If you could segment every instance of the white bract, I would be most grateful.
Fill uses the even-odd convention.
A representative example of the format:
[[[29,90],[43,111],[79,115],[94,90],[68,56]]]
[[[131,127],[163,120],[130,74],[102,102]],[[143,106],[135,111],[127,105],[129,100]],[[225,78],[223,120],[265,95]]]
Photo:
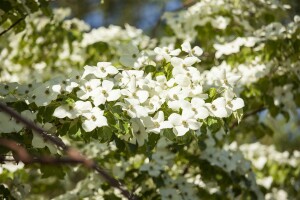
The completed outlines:
[[[81,114],[86,118],[84,119],[83,120],[82,127],[86,132],[90,132],[94,130],[97,127],[101,127],[106,126],[108,125],[106,117],[102,114],[104,114],[104,111],[97,107],[94,107],[89,113],[85,113]]]
[[[92,66],[85,66],[84,68],[85,70],[82,76],[82,78],[84,78],[89,75],[92,75],[98,78],[105,78],[109,75],[114,75],[118,73],[118,70],[109,62],[98,62],[96,67]]]
[[[184,110],[182,114],[183,115],[176,114],[178,113],[173,113],[168,117],[168,121],[171,123],[173,128],[173,132],[178,136],[182,136],[186,134],[190,129],[193,130],[197,130],[200,128],[201,124],[201,123],[196,120],[193,116],[193,113],[188,111]]]
[[[84,113],[87,113],[91,111],[92,110],[92,106],[91,102],[87,101],[88,102],[81,101],[77,101],[73,104],[68,104],[57,107],[52,115],[58,118],[63,118],[67,117],[71,119],[76,119],[74,118],[78,117]]]
[[[226,101],[224,97],[220,97],[216,99],[210,103],[207,103],[205,104],[209,111],[210,111],[210,115],[215,117],[222,118],[228,117],[229,115],[226,109]]]
[[[115,101],[119,99],[121,95],[120,89],[113,89],[114,85],[114,83],[113,82],[108,80],[104,80],[101,87],[98,87],[93,90],[91,95],[95,106],[98,106],[105,103],[107,101]]]
[[[182,50],[183,51],[189,54],[196,56],[201,56],[203,54],[203,50],[200,47],[196,46],[195,46],[192,50],[191,45],[189,41],[185,41],[181,46]]]

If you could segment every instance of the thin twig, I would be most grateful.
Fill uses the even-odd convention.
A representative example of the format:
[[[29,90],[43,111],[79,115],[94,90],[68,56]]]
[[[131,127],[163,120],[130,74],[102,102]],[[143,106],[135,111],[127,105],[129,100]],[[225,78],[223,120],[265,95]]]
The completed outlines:
[[[17,112],[0,102],[0,109],[17,120],[25,125],[30,129],[34,131],[45,139],[48,140],[63,150],[69,157],[72,160],[82,164],[87,168],[92,169],[98,172],[111,186],[116,188],[120,190],[123,195],[124,196],[129,199],[134,200],[138,198],[133,194],[134,193],[129,192],[121,182],[111,176],[94,161],[89,159],[87,159],[87,157],[82,155],[77,149],[67,146],[60,138],[49,134],[44,130],[33,122],[25,118]],[[20,148],[16,148],[16,146],[12,145],[13,146],[9,146],[21,155],[25,162],[27,162],[31,161],[31,157],[25,153]]]
[[[28,16],[26,15],[23,16],[23,17],[19,19],[15,22],[7,29],[3,31],[0,33],[0,37],[10,30],[18,24]]]

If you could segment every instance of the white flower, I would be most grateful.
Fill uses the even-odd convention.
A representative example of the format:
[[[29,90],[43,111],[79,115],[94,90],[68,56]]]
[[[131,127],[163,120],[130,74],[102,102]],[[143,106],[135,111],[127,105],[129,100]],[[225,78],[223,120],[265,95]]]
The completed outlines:
[[[121,105],[123,110],[127,111],[127,113],[130,117],[134,118],[138,117],[136,118],[144,117],[148,116],[148,111],[145,107],[140,105],[140,102],[136,99],[131,99],[125,98],[124,101],[124,103],[120,102],[115,105]]]
[[[80,99],[85,100],[86,100],[93,95],[93,91],[98,87],[100,86],[101,82],[99,79],[92,79],[88,81],[84,81],[82,85],[81,84],[80,89],[81,90],[77,91],[77,95]]]
[[[179,86],[175,86],[167,91],[168,93],[168,106],[172,109],[176,111],[177,111],[182,107],[182,103],[187,96],[188,98],[189,92],[189,90],[184,90]]]
[[[234,88],[239,80],[241,79],[241,76],[237,75],[235,75],[232,73],[227,72],[226,69],[222,69],[220,75],[220,80],[218,80],[220,83],[220,85],[226,88]]]
[[[108,76],[109,75],[114,75],[118,73],[117,67],[116,69],[110,62],[98,62],[97,65],[97,67],[91,66],[85,66],[84,68],[85,70],[82,76],[82,80],[83,79],[87,76],[91,74],[98,78],[104,78]]]
[[[230,113],[231,115],[232,111],[235,111],[244,107],[245,105],[243,99],[239,98],[235,98],[236,95],[235,94],[231,89],[227,89],[224,93],[224,96],[226,100],[226,107],[229,115]]]
[[[18,122],[13,118],[7,114],[2,112],[0,112],[0,132],[3,133],[19,132],[23,127],[21,123]]]
[[[228,117],[228,114],[226,108],[226,101],[224,97],[220,97],[216,99],[211,103],[207,103],[205,104],[206,106],[209,110],[211,115],[217,117],[221,118]]]
[[[183,115],[180,115],[176,113],[172,113],[168,118],[168,120],[172,125],[174,133],[178,136],[182,136],[186,134],[190,129],[195,130],[199,129],[201,125],[201,123],[196,121],[196,119],[192,117],[193,113],[189,112],[184,110],[182,114]]]
[[[66,92],[71,93],[74,88],[78,87],[79,84],[75,82],[70,79],[66,79],[68,80],[62,80],[62,81],[58,83],[53,85],[52,88],[52,90],[60,94],[65,94]]]
[[[172,72],[172,74],[174,77],[176,83],[183,87],[187,87],[191,85],[194,82],[196,82],[200,80],[200,73],[196,68],[192,67],[188,67],[186,68],[174,68]]]
[[[205,103],[203,99],[194,97],[196,98],[192,98],[191,102],[185,101],[184,101],[182,105],[183,105],[183,110],[187,110],[189,112],[193,113],[193,116],[197,119],[204,119],[208,117],[209,116],[209,112],[205,106]]]
[[[142,118],[143,124],[145,125],[147,132],[160,133],[162,129],[168,128],[172,128],[172,124],[169,122],[164,120],[164,113],[161,111],[160,111],[156,113],[156,114],[153,118],[148,116],[149,117],[146,117]]]
[[[87,132],[89,132],[93,131],[96,127],[100,127],[107,126],[107,120],[105,116],[103,116],[104,111],[97,107],[95,107],[88,113],[83,113],[82,115],[86,118],[82,124],[82,128]]]
[[[185,41],[181,46],[182,50],[192,55],[199,56],[201,56],[203,53],[203,51],[200,47],[196,46],[192,49],[189,41]]]
[[[271,186],[273,181],[273,177],[271,176],[267,177],[261,179],[257,179],[257,183],[262,186],[266,188],[266,189],[270,189]]]
[[[160,188],[159,191],[161,195],[161,199],[164,200],[181,200],[182,198],[178,193],[176,189],[172,188]]]
[[[143,77],[144,71],[140,70],[123,70],[122,73],[118,73],[114,78],[118,84],[118,85],[122,87],[123,85],[123,87],[127,85],[129,83],[133,76],[134,76],[136,80],[142,79]]]
[[[149,162],[151,163],[146,163],[141,166],[140,170],[142,171],[146,171],[151,175],[149,176],[155,177],[159,176],[161,172],[161,170],[162,170],[160,165],[156,164],[157,163]]]
[[[142,64],[144,64],[148,58],[148,57],[143,54],[142,52],[140,53],[137,47],[131,44],[127,44],[127,45],[124,46],[124,45],[120,47],[122,56],[120,58],[120,63],[125,66],[131,68],[137,69],[141,68]]]
[[[149,96],[149,95],[148,91],[139,89],[137,86],[136,80],[135,76],[132,76],[131,80],[128,82],[127,87],[127,88],[121,90],[121,94],[128,97],[130,99],[137,99],[140,103],[144,103],[147,99]]]
[[[236,99],[228,100],[226,102],[226,107],[232,111],[235,111],[239,109],[244,107],[245,106],[244,103],[243,99],[239,98],[234,98]]]
[[[105,103],[107,101],[115,101],[120,98],[121,94],[120,89],[114,89],[113,91],[114,84],[113,82],[108,80],[104,80],[102,83],[102,87],[98,87],[92,91],[91,97],[92,97],[94,105],[97,106],[98,106]]]
[[[181,50],[179,49],[175,49],[175,50],[171,47],[167,47],[159,48],[161,47],[156,47],[154,50],[154,51],[158,56],[161,56],[157,59],[160,60],[162,59],[160,57],[162,57],[163,58],[168,62],[170,62],[171,57],[174,56],[178,56],[180,54]]]
[[[56,154],[57,153],[57,149],[56,148],[52,143],[48,141],[43,139],[40,135],[34,132],[32,142],[32,146],[35,148],[43,148],[47,146],[50,151],[52,154]],[[40,123],[40,125],[43,129],[49,131],[50,133],[52,129],[56,130],[55,126],[54,126],[50,123],[46,123],[42,125]]]
[[[92,111],[92,104],[88,101],[86,102],[82,101],[78,101],[73,104],[75,105],[63,105],[56,108],[53,114],[53,116],[57,117],[58,118],[63,118],[67,117],[71,119],[73,119],[83,114],[84,113],[90,112],[91,109]]]
[[[172,59],[171,57],[171,63],[174,68],[179,68],[179,70],[182,68],[189,67],[196,63],[200,61],[198,58],[194,57],[187,57],[183,59],[177,57],[173,57]]]
[[[157,111],[165,101],[165,99],[158,97],[160,96],[155,95],[153,96],[145,102],[144,103],[143,105],[147,108],[148,112],[151,114]]]
[[[164,149],[158,151],[153,154],[152,153],[152,158],[154,162],[161,166],[167,165],[169,161],[173,159],[175,156],[175,155]]]
[[[56,99],[59,93],[53,90],[54,89],[50,86],[48,86],[45,84],[46,85],[42,85],[31,92],[30,95],[32,99],[33,103],[34,101],[37,106],[47,106],[51,101]]]
[[[133,137],[130,141],[132,144],[138,143],[139,146],[143,146],[145,141],[146,140],[148,139],[148,135],[145,130],[145,128],[140,119],[136,118],[133,118],[129,121],[131,122],[132,132],[134,136]]]

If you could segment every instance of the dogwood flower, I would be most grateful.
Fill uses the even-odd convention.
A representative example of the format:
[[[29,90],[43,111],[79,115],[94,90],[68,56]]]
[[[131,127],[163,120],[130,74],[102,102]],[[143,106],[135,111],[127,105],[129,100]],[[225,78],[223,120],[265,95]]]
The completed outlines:
[[[141,166],[140,170],[142,171],[146,171],[148,172],[150,176],[154,177],[158,177],[160,175],[162,168],[161,166],[156,164],[157,163],[151,162],[147,163],[146,163]]]
[[[196,98],[192,98],[191,102],[186,101],[183,101],[182,105],[183,110],[187,110],[188,112],[193,113],[193,117],[194,115],[196,119],[204,119],[208,117],[209,116],[209,112],[205,106],[205,101],[203,99],[195,97]]]
[[[174,133],[178,136],[182,136],[186,134],[190,129],[195,130],[199,129],[201,125],[201,123],[196,120],[193,116],[193,113],[183,110],[182,115],[176,114],[178,113],[173,113],[168,117],[168,121],[172,124],[173,130]]]
[[[158,97],[160,96],[154,95],[149,99],[147,99],[147,101],[142,104],[147,108],[147,109],[150,114],[151,114],[157,111],[165,101],[165,99],[163,98]]]
[[[245,106],[244,103],[243,99],[236,97],[235,98],[235,94],[232,89],[228,89],[224,92],[224,96],[226,101],[226,107],[229,115],[230,113],[231,115],[232,111],[235,111],[244,107]]]
[[[129,44],[125,45],[121,45],[120,47],[121,53],[122,54],[119,61],[120,61],[120,63],[126,67],[137,69],[141,68],[141,66],[145,63],[148,58],[143,52],[139,52],[138,48],[135,45]]]
[[[100,86],[101,82],[99,79],[92,79],[88,81],[84,81],[80,87],[79,86],[80,90],[78,92],[77,90],[77,95],[80,99],[85,100],[86,100],[93,95],[93,91],[98,87]]]
[[[102,86],[100,87],[95,88],[91,93],[91,97],[95,106],[98,106],[105,103],[107,101],[115,101],[120,98],[121,94],[120,89],[113,89],[114,85],[113,81],[105,80],[102,82]]]
[[[84,119],[83,124],[82,122],[82,127],[86,132],[90,132],[94,130],[95,128],[100,127],[106,126],[108,125],[106,117],[102,114],[105,112],[98,107],[93,107],[90,112],[81,114],[87,119]]]
[[[211,103],[207,103],[205,104],[208,109],[209,109],[210,113],[211,116],[220,117],[218,118],[223,118],[228,116],[228,113],[226,109],[226,101],[224,97],[220,97],[216,99]]]
[[[239,80],[241,79],[241,76],[237,75],[236,75],[232,73],[227,72],[226,69],[222,69],[219,75],[219,79],[217,81],[218,85],[220,85],[226,88],[234,88]]]
[[[127,85],[127,87],[121,90],[121,94],[125,96],[130,99],[137,99],[140,103],[144,103],[147,99],[149,96],[149,95],[148,91],[144,90],[142,90],[137,87],[136,80],[135,76],[133,76]]]
[[[161,60],[164,59],[168,62],[170,62],[170,59],[174,56],[178,56],[180,54],[181,50],[179,49],[175,49],[175,50],[171,47],[165,47],[159,48],[161,47],[156,47],[154,50],[154,51],[157,55],[157,60]]]
[[[118,73],[117,67],[116,69],[110,62],[98,62],[97,65],[97,67],[91,66],[85,66],[84,68],[85,70],[82,76],[82,80],[83,79],[87,76],[91,74],[96,77],[99,78],[104,78],[108,76],[109,75],[114,75]]]
[[[68,105],[68,104],[57,107],[54,111],[53,116],[57,117],[58,118],[63,118],[67,117],[71,119],[74,119],[79,116],[83,114],[83,113],[87,113],[91,111],[89,110],[92,110],[92,106],[91,102],[87,101],[86,102],[82,101],[77,101],[72,105]]]
[[[171,62],[172,66],[178,70],[183,69],[181,68],[189,67],[200,61],[198,58],[194,57],[187,57],[183,59],[177,57],[173,57],[172,59],[171,57]]]
[[[177,111],[182,107],[182,103],[185,98],[188,97],[189,93],[189,90],[183,90],[180,86],[176,86],[168,90],[168,94],[167,95],[168,99],[167,103],[170,108],[176,111]]]
[[[8,115],[6,113],[0,112],[0,132],[3,133],[19,132],[23,127],[22,124],[18,122]]]
[[[139,118],[133,118],[129,121],[131,122],[132,132],[134,136],[130,141],[131,143],[136,144],[136,142],[139,146],[143,146],[146,139],[147,141],[148,137],[148,134],[147,134],[144,126],[142,122]]]
[[[137,118],[144,117],[148,116],[148,111],[145,107],[140,105],[140,102],[136,99],[130,99],[126,98],[125,97],[124,102],[125,103],[121,102],[116,103],[116,105],[120,105],[122,108],[122,110],[126,111],[129,116],[133,118]]]
[[[181,200],[182,198],[178,193],[178,191],[176,189],[172,188],[160,188],[159,191],[161,195],[161,199],[164,200],[171,200],[169,199],[176,200]]]
[[[203,50],[200,47],[196,46],[192,49],[189,41],[186,40],[181,46],[182,50],[187,53],[191,55],[200,56],[203,54]]]
[[[54,91],[52,87],[46,84],[44,85],[40,85],[42,86],[38,87],[35,89],[30,93],[29,94],[31,97],[31,101],[32,101],[38,106],[46,106],[50,104],[50,102],[56,99],[59,93],[55,91]]]
[[[162,129],[171,128],[172,128],[172,124],[168,121],[165,121],[164,118],[164,113],[161,111],[160,111],[156,113],[156,114],[153,118],[148,116],[149,117],[146,117],[142,118],[143,124],[145,125],[146,129],[147,132],[160,133]]]

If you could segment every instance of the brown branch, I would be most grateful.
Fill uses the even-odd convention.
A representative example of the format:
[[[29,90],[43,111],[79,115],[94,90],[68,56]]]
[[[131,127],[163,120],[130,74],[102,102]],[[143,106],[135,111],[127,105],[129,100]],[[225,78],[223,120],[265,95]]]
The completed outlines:
[[[95,170],[100,175],[113,187],[117,188],[121,191],[122,195],[129,199],[133,200],[137,198],[133,193],[129,192],[121,182],[111,176],[94,161],[84,156],[76,149],[68,146],[58,137],[48,134],[45,130],[38,126],[32,121],[25,118],[17,112],[0,102],[0,109],[17,120],[25,125],[30,129],[35,131],[36,133],[57,146],[63,150],[69,157],[72,161],[77,162],[83,164],[87,168]],[[24,159],[24,163],[32,161],[32,157],[22,149],[23,147],[19,148],[15,145],[10,144],[9,148],[16,151]]]
[[[260,112],[266,109],[266,108],[262,106],[263,107],[260,107],[254,110],[243,115],[243,119],[247,118]],[[235,120],[230,126],[229,128],[231,129],[237,126],[238,124],[238,120]]]
[[[41,136],[46,140],[49,141],[57,146],[63,150],[65,151],[69,148],[63,143],[63,141],[59,138],[46,133],[48,132],[38,126],[32,121],[25,118],[17,112],[12,109],[4,104],[0,102],[0,110],[1,110],[8,114],[12,117],[16,119],[18,121],[24,124],[28,128],[34,131]]]
[[[12,162],[13,161],[17,162],[21,161],[25,164],[35,164],[33,163],[48,164],[54,165],[61,164],[82,164],[82,161],[79,160],[75,160],[71,158],[65,157],[67,158],[57,158],[48,156],[38,157],[34,157],[28,153],[28,151],[22,146],[16,142],[12,140],[1,138],[0,139],[0,145],[3,146],[16,153],[16,154],[17,155],[10,159],[0,158],[0,161],[8,161]]]
[[[19,19],[15,22],[7,29],[3,31],[0,33],[0,37],[5,34],[5,33],[9,31],[14,27],[17,25],[28,16],[26,15],[24,16],[23,17]]]

